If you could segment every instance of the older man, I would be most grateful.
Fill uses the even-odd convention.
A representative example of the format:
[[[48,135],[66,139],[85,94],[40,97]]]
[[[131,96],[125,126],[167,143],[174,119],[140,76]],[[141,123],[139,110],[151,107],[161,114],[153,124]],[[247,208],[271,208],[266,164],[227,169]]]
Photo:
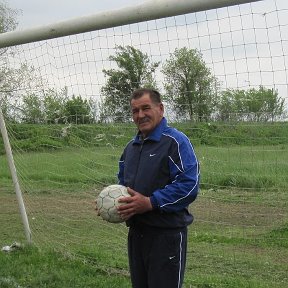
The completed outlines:
[[[188,210],[188,205],[196,199],[199,186],[199,165],[192,146],[187,136],[175,129],[168,126],[164,115],[164,107],[161,101],[160,95],[157,91],[149,89],[137,89],[132,95],[130,102],[134,122],[138,128],[138,132],[134,139],[129,142],[124,150],[119,163],[119,183],[128,187],[128,191],[132,197],[127,197],[119,200],[125,204],[118,207],[118,211],[129,227],[128,244],[128,252],[132,286],[136,288],[172,288],[181,287],[183,281],[186,259],[187,235],[187,226],[192,223],[193,217]]]

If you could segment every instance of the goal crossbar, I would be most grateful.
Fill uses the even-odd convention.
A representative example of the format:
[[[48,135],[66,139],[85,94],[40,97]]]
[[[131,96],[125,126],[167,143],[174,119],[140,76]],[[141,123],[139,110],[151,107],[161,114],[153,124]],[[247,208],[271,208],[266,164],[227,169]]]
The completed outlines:
[[[0,48],[2,48],[39,41],[82,33],[130,24],[167,17],[196,12],[253,2],[262,1],[262,0],[186,0],[155,0],[153,1],[148,1],[140,5],[122,8],[120,9],[108,11],[87,16],[78,17],[48,25],[41,26],[20,31],[15,31],[4,33],[0,36]]]

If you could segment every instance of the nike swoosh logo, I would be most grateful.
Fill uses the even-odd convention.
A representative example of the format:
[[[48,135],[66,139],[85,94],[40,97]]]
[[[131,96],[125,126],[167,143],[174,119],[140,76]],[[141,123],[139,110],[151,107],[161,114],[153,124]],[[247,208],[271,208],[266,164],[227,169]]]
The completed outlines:
[[[156,155],[157,154],[151,154],[148,156],[152,157]]]
[[[169,256],[169,259],[171,260],[176,257],[174,256]]]

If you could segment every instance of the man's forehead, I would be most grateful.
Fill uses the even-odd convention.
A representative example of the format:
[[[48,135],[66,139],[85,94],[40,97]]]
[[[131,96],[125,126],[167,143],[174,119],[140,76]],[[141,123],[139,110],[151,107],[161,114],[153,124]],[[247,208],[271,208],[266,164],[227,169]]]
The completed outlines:
[[[153,103],[151,99],[149,94],[144,94],[143,96],[137,99],[132,99],[131,102],[131,106],[134,107],[139,107],[147,105],[152,105]]]

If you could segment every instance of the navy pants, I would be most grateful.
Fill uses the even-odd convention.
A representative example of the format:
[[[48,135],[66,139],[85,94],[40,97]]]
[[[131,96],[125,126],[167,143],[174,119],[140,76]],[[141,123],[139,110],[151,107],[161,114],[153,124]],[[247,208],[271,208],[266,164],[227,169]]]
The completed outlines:
[[[133,288],[179,288],[182,286],[186,261],[187,239],[187,228],[179,229],[167,229],[149,228],[145,227],[137,228],[130,227],[128,238],[128,248],[129,262],[132,285]]]

